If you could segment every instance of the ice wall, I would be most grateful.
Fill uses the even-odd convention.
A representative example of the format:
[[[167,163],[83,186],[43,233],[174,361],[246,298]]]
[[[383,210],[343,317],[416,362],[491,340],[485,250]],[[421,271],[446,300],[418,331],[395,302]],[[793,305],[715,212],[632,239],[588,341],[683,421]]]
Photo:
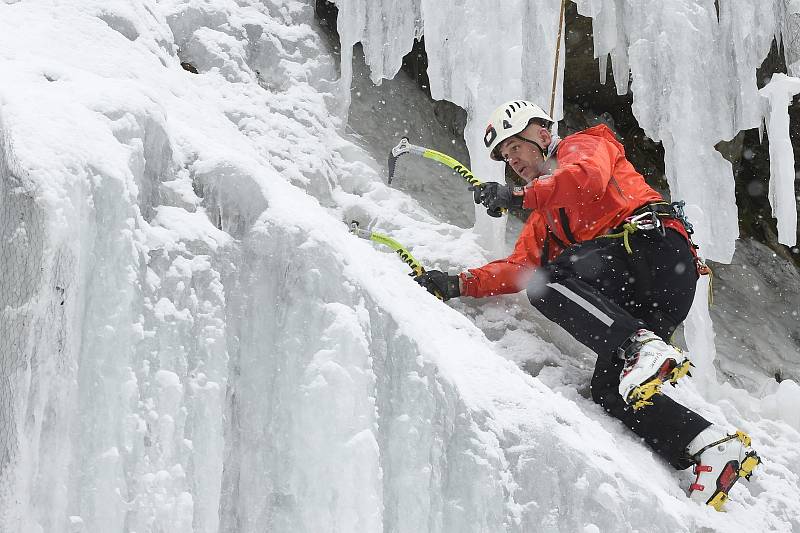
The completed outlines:
[[[408,277],[405,264],[348,234],[342,221],[361,217],[409,244],[425,264],[465,265],[486,259],[473,234],[437,220],[407,196],[383,185],[376,162],[339,134],[322,79],[333,79],[331,61],[313,28],[311,7],[294,1],[70,1],[0,3],[0,81],[0,121],[0,385],[0,530],[61,532],[174,531],[584,531],[639,530],[686,531],[800,527],[795,486],[797,458],[783,444],[797,441],[796,432],[772,420],[754,421],[748,428],[774,462],[758,485],[724,516],[687,503],[681,479],[585,397],[552,390],[497,354],[497,348],[468,317],[430,297]],[[681,389],[690,405],[700,404],[693,389]],[[528,338],[527,351],[544,350],[544,342]],[[725,421],[723,412],[708,407],[707,416]],[[180,62],[191,63],[200,74],[181,69]]]
[[[635,480],[605,456],[613,437],[574,406],[493,353],[489,342],[467,318],[431,298],[407,277],[404,264],[348,234],[343,215],[365,215],[399,231],[423,232],[431,245],[480,254],[469,234],[436,221],[405,196],[385,187],[358,148],[339,137],[322,95],[305,81],[325,74],[308,11],[288,2],[272,8],[221,3],[99,4],[58,4],[59,19],[51,19],[53,3],[1,5],[0,49],[14,51],[1,67],[19,83],[0,86],[3,260],[2,281],[3,468],[0,483],[0,529],[11,531],[339,531],[524,531],[544,522],[549,530],[609,527],[617,520],[588,488],[596,480],[606,480],[608,494],[639,494]],[[652,491],[668,502],[684,496],[668,475]],[[622,519],[643,528],[652,514],[639,504]],[[577,491],[553,489],[551,482],[569,487],[579,468],[585,481]],[[674,532],[680,522],[665,509],[664,527]],[[180,59],[203,72],[196,76],[179,68]]]
[[[473,170],[483,176],[499,176],[503,166],[477,156],[485,151],[482,140],[486,117],[498,105],[512,98],[527,98],[541,103],[542,107],[548,108],[551,96],[560,7],[558,2],[493,1],[489,2],[467,2],[451,5],[425,0],[412,0],[399,3],[374,2],[363,0],[336,0],[335,4],[340,8],[337,23],[342,45],[342,77],[345,87],[349,87],[350,65],[353,44],[361,41],[374,82],[393,77],[399,69],[403,55],[410,51],[414,38],[424,33],[431,93],[434,100],[446,99],[468,110],[469,120],[465,136],[473,158]],[[560,86],[558,82],[554,114],[557,119],[562,115]],[[561,61],[558,70],[559,82],[563,75],[563,35]]]

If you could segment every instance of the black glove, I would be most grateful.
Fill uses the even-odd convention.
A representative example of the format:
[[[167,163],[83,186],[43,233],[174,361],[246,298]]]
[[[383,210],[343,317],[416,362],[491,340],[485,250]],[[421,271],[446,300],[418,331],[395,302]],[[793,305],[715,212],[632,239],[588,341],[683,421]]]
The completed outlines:
[[[428,291],[444,301],[461,295],[459,284],[459,276],[451,276],[444,272],[436,270],[429,270],[414,278],[416,281]]]
[[[524,191],[521,187],[517,187],[511,188],[496,182],[487,182],[477,186],[471,186],[470,188],[473,192],[475,204],[483,204],[487,209],[487,213],[493,217],[501,217],[503,209],[514,208],[521,208],[523,203]]]

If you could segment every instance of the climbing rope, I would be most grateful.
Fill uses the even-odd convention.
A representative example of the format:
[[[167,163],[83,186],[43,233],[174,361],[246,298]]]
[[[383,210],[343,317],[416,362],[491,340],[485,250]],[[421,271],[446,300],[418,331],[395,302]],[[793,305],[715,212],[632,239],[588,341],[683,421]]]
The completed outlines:
[[[553,117],[556,92],[557,78],[560,55],[560,44],[563,32],[565,15],[566,4],[567,0],[562,0],[560,11],[560,15],[555,50],[555,59],[554,63],[552,87],[549,113],[550,117]]]
[[[617,233],[602,235],[599,237],[610,238],[622,238],[623,240],[624,246],[628,254],[633,254],[632,248],[631,248],[629,240],[629,236],[633,233],[639,229],[636,222],[627,222],[622,225],[622,231]]]
[[[714,302],[713,293],[713,284],[714,278],[712,269],[702,260],[698,260],[697,267],[698,273],[701,275],[709,275],[708,296],[708,300],[709,306],[713,306]]]

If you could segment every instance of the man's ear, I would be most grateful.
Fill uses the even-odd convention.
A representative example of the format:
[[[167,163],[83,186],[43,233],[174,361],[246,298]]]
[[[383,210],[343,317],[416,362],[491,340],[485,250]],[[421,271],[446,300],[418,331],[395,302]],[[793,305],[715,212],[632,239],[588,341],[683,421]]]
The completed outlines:
[[[552,135],[549,129],[550,128],[548,128],[544,126],[540,126],[541,130],[540,131],[540,135],[545,144],[545,149],[552,141]]]

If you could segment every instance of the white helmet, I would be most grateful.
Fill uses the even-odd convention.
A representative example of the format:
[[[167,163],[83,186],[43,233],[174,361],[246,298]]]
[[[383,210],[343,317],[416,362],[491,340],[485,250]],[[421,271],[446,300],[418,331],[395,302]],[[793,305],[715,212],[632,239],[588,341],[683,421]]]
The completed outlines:
[[[542,109],[532,102],[521,100],[507,102],[496,108],[491,117],[485,132],[484,141],[486,147],[489,151],[491,159],[502,160],[496,149],[501,142],[520,133],[530,124],[531,120],[538,119],[553,123],[553,119]]]

